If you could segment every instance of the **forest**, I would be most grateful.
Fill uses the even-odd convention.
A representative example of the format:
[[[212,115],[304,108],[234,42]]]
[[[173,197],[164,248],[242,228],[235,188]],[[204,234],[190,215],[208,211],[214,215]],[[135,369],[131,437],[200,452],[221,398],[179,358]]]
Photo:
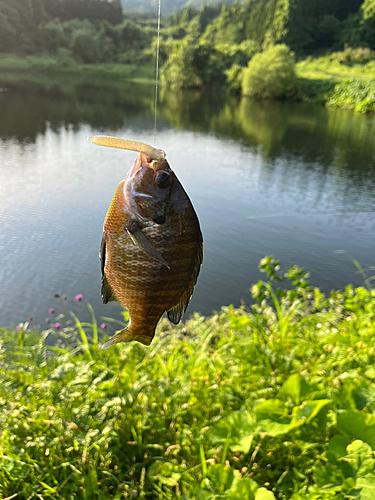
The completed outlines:
[[[320,0],[246,0],[230,5],[204,5],[199,9],[188,7],[162,17],[163,39],[170,42],[190,37],[191,41],[220,51],[221,45],[229,45],[241,51],[237,46],[245,42],[263,48],[275,44],[285,44],[299,57],[328,51],[341,50],[345,46],[375,48],[375,0],[334,0],[327,2]],[[0,53],[35,54],[54,54],[60,49],[68,49],[73,57],[82,57],[77,40],[87,37],[88,52],[94,52],[99,40],[111,49],[111,57],[113,61],[135,44],[140,43],[139,48],[143,48],[151,43],[154,33],[156,10],[154,14],[123,12],[120,1],[81,0],[0,0]],[[249,50],[243,48],[244,55],[248,58]],[[104,59],[99,53],[96,63]]]

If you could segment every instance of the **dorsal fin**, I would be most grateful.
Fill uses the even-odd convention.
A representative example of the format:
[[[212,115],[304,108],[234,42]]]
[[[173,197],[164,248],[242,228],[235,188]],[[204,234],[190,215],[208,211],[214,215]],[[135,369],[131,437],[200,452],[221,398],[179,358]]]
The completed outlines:
[[[193,293],[194,289],[203,259],[203,241],[202,236],[199,230],[198,241],[198,251],[196,259],[192,262],[191,266],[190,275],[191,277],[186,290],[181,296],[178,301],[176,305],[167,312],[168,319],[174,324],[178,324],[180,321],[188,306],[191,297]]]

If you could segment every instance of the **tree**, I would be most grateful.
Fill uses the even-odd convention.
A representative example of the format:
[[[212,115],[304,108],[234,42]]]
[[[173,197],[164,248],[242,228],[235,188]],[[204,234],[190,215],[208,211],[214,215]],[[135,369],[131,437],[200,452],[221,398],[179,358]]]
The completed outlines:
[[[39,30],[41,44],[45,50],[49,53],[54,54],[61,48],[67,48],[69,44],[70,37],[68,37],[63,28],[63,24],[55,19],[47,23],[40,24],[38,27],[38,32]]]
[[[219,16],[214,19],[212,23],[208,25],[202,38],[203,41],[214,46],[221,44],[240,44],[245,38],[245,20],[247,16],[247,12],[243,5],[238,3],[230,7],[226,5],[223,5]]]
[[[225,83],[224,67],[221,62],[221,58],[219,53],[209,45],[205,44],[196,44],[190,37],[175,43],[173,48],[167,61],[162,68],[161,77],[162,84],[167,87],[175,89],[184,88],[191,88],[218,87]]]
[[[375,0],[364,0],[364,1],[357,13],[349,16],[348,17],[343,24],[343,29],[341,35],[341,40],[342,44],[346,44],[352,47],[368,47],[373,50],[375,50]]]

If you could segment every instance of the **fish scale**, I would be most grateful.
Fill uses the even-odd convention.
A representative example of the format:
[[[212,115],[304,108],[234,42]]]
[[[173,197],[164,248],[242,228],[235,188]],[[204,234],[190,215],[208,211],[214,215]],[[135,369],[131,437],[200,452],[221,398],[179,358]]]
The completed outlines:
[[[158,321],[165,311],[172,322],[178,323],[186,309],[195,286],[203,258],[203,242],[198,219],[188,196],[165,159],[156,162],[141,152],[125,180],[121,181],[116,191],[104,222],[102,244],[100,254],[102,265],[102,295],[104,304],[112,300],[118,300],[129,312],[129,325],[106,343],[104,348],[119,342],[127,342],[135,340],[149,346],[153,338]]]

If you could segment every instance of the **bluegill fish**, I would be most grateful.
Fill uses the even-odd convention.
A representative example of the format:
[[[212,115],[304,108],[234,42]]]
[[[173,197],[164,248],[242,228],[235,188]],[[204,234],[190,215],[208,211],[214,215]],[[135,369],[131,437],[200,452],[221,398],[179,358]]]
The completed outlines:
[[[119,332],[104,345],[103,349],[120,342],[128,342],[134,340],[149,346],[154,336],[156,326],[165,311],[171,323],[178,324],[188,305],[201,267],[203,255],[203,241],[198,219],[190,200],[165,158],[165,154],[161,151],[143,144],[107,137],[93,137],[88,140],[96,144],[141,151],[126,178],[118,186],[104,222],[100,253],[102,277],[101,295],[105,304],[112,300],[119,301],[129,312],[129,326]]]

